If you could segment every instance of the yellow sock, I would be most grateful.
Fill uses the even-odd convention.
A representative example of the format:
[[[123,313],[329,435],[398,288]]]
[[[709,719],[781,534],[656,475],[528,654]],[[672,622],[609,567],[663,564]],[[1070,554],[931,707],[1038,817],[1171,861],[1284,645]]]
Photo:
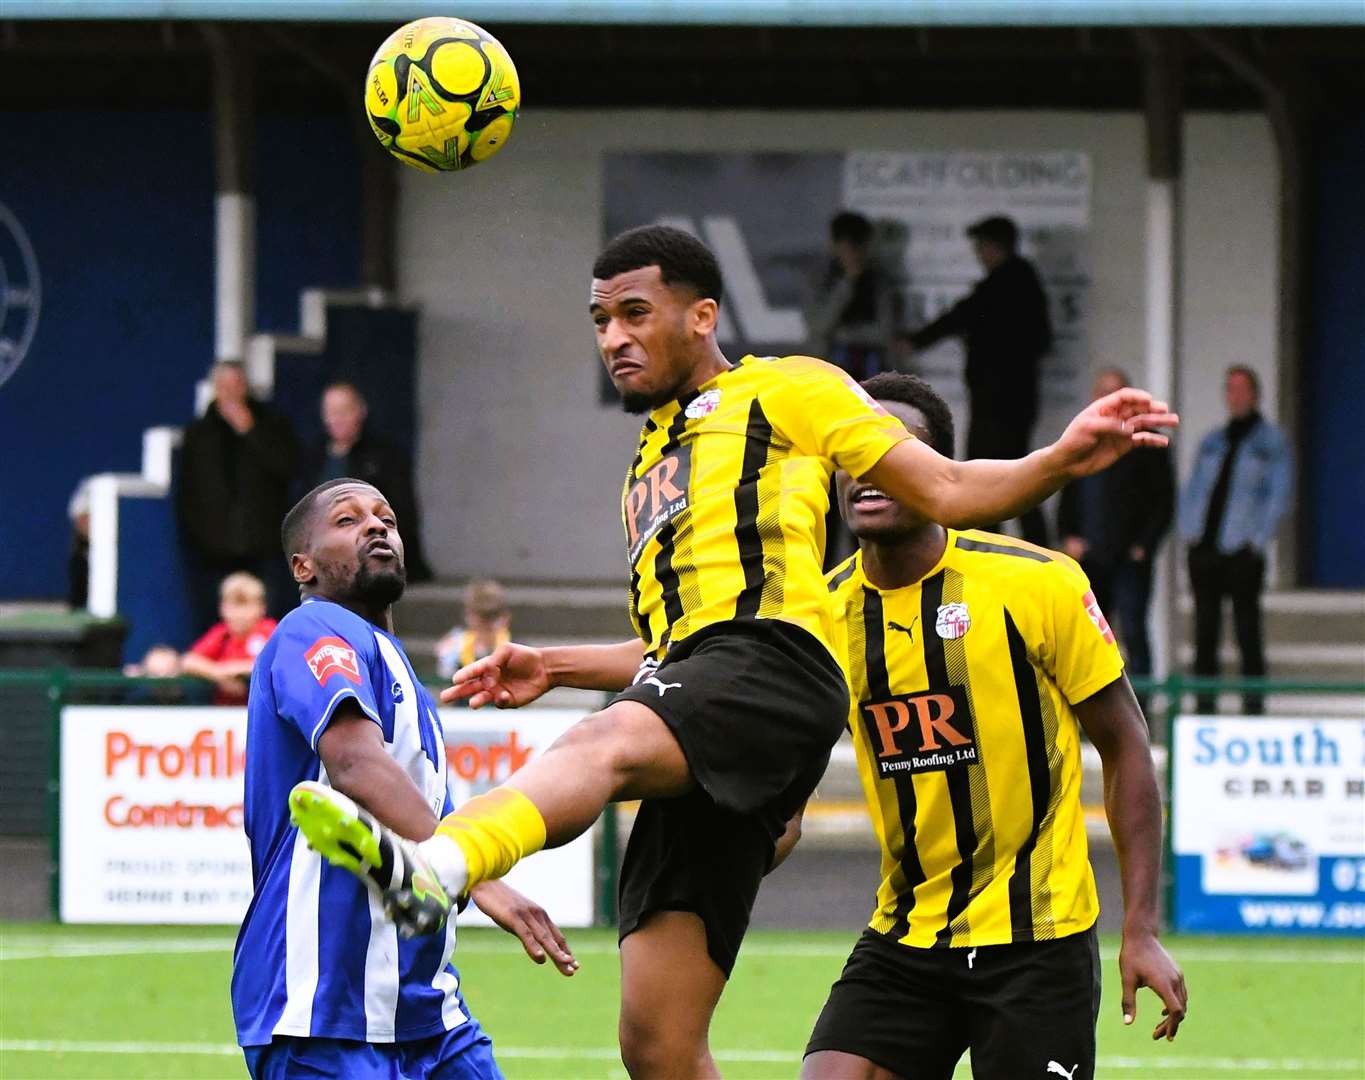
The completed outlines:
[[[440,821],[435,834],[447,836],[457,844],[465,858],[468,869],[468,880],[465,891],[483,881],[499,878],[521,859],[543,848],[546,841],[546,826],[540,811],[522,792],[509,787],[499,787],[473,798]]]

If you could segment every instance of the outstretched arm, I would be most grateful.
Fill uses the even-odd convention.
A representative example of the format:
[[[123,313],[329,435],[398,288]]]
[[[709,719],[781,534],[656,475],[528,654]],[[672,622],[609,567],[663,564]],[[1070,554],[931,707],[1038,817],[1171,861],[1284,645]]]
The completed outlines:
[[[966,527],[1013,518],[1038,504],[1070,480],[1102,470],[1137,446],[1167,446],[1168,438],[1160,430],[1177,426],[1178,417],[1144,391],[1126,388],[1093,402],[1074,418],[1058,441],[1021,459],[956,461],[942,456],[917,439],[893,446],[862,479],[942,525]]]
[[[381,728],[351,699],[339,703],[329,725],[318,738],[317,747],[331,785],[367,809],[382,823],[409,840],[420,841],[429,838],[435,831],[437,818],[412,779],[386,751]]]
[[[1119,860],[1124,906],[1123,934],[1119,962],[1122,985],[1121,1005],[1125,1024],[1131,1024],[1136,1016],[1136,989],[1150,987],[1163,1001],[1163,1018],[1153,1031],[1153,1039],[1173,1040],[1189,1006],[1183,972],[1158,941],[1158,896],[1162,851],[1162,821],[1160,801],[1146,724],[1126,677],[1121,677],[1074,706],[1078,719],[1101,756],[1106,811]]]
[[[431,838],[439,821],[413,781],[384,748],[382,731],[354,702],[341,702],[328,726],[318,740],[318,750],[331,785],[370,811],[380,821],[411,841],[420,841]],[[563,975],[572,975],[579,967],[560,930],[541,907],[501,881],[483,883],[470,891],[473,898],[495,923],[520,940],[529,957],[540,965],[549,957]]]
[[[473,709],[492,704],[500,708],[520,707],[533,702],[553,687],[562,686],[593,690],[618,691],[630,685],[643,660],[643,642],[635,640],[609,645],[588,645],[535,648],[513,643],[502,644],[488,656],[462,668],[452,676],[452,685],[441,692],[443,704],[465,699]]]

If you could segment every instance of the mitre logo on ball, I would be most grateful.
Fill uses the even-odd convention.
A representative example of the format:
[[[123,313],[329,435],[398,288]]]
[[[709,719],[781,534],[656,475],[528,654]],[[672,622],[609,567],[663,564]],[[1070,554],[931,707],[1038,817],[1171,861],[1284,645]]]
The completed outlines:
[[[435,16],[416,20],[396,30],[381,45],[370,63],[365,85],[365,114],[380,144],[403,163],[424,172],[453,171],[469,168],[497,153],[509,137],[520,108],[521,90],[515,66],[506,49],[487,31],[468,21],[451,17]]]
[[[340,675],[357,685],[361,683],[358,661],[355,651],[341,638],[330,636],[321,638],[313,644],[305,654],[305,659],[312,673],[321,686],[333,675]]]

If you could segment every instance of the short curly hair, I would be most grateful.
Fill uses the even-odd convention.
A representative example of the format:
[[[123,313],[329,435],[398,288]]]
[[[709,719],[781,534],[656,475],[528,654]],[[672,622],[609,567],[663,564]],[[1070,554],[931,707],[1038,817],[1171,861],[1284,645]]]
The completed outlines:
[[[632,270],[658,265],[664,284],[689,288],[699,298],[713,299],[719,306],[723,296],[723,281],[718,262],[709,248],[692,234],[674,227],[662,225],[649,225],[631,229],[616,236],[603,249],[594,262],[592,270],[594,278],[604,280]]]
[[[947,403],[925,380],[913,375],[895,372],[882,372],[862,382],[861,386],[874,400],[896,402],[915,408],[924,416],[927,427],[927,444],[944,457],[954,457],[955,431],[953,416]]]
[[[281,542],[287,563],[293,555],[306,549],[315,519],[318,499],[325,492],[344,485],[359,485],[373,487],[366,481],[348,477],[342,477],[325,481],[312,489],[297,502],[286,515],[281,526]]]

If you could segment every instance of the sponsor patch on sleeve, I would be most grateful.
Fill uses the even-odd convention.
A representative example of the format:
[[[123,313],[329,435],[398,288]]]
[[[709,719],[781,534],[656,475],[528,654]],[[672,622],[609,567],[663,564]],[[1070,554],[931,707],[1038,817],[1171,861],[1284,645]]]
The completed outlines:
[[[358,660],[355,650],[344,640],[334,636],[326,636],[318,639],[305,653],[304,657],[313,675],[321,686],[334,675],[339,675],[359,686],[361,682]]]
[[[1107,643],[1111,645],[1115,643],[1115,637],[1097,601],[1093,591],[1088,591],[1084,594],[1083,601],[1088,617]]]

